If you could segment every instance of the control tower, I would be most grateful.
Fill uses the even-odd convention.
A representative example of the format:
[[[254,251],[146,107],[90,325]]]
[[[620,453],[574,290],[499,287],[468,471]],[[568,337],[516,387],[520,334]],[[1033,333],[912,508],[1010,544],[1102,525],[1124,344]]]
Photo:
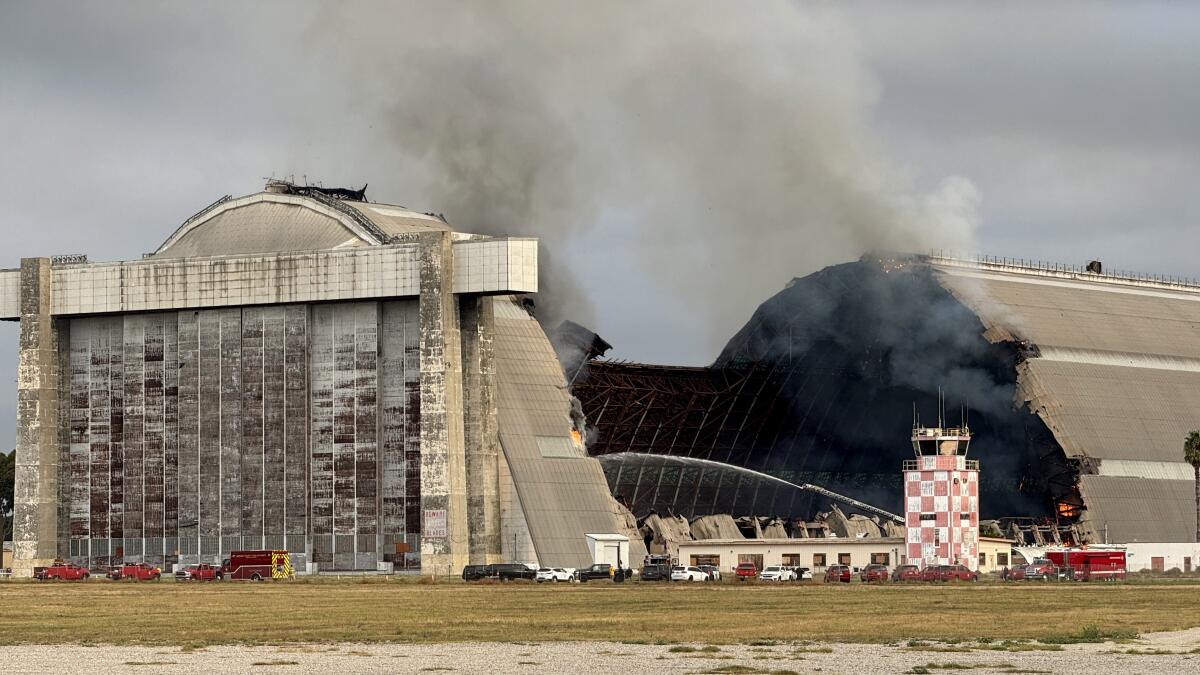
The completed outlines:
[[[912,433],[912,443],[916,459],[904,461],[906,540],[906,557],[909,564],[924,566],[938,564],[962,564],[973,570],[978,569],[979,486],[977,461],[967,459],[971,435],[968,427],[925,427],[915,424]]]

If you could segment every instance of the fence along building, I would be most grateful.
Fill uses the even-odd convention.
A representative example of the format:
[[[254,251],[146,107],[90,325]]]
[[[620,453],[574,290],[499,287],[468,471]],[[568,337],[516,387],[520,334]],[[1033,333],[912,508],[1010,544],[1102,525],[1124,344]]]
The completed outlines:
[[[184,223],[163,245],[140,261],[92,264],[80,257],[23,259],[19,270],[0,271],[0,319],[21,321],[14,565],[19,573],[59,556],[98,567],[128,559],[160,563],[218,560],[234,549],[284,548],[324,569],[376,569],[379,562],[452,574],[469,562],[494,562],[518,555],[552,564],[580,564],[588,559],[584,531],[617,532],[622,525],[596,462],[571,441],[570,406],[560,372],[544,368],[500,393],[497,383],[522,361],[558,363],[538,324],[508,296],[537,291],[537,241],[524,238],[486,237],[455,232],[441,219],[395,206],[367,203],[364,194],[271,183],[265,192],[238,199],[223,198]],[[531,390],[552,414],[535,430],[518,410]],[[553,521],[544,515],[569,497],[544,495],[570,485],[571,517]],[[527,457],[522,440],[561,449],[554,457]],[[551,463],[557,481],[524,480],[546,472]]]

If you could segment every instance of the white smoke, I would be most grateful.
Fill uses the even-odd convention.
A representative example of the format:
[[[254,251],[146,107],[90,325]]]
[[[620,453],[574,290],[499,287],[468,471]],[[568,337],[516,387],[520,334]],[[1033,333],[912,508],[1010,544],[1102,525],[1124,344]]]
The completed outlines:
[[[611,217],[635,224],[636,239],[628,247],[646,274],[692,310],[705,315],[715,343],[732,334],[754,304],[790,279],[870,251],[973,250],[979,194],[967,178],[948,177],[932,190],[921,190],[912,171],[889,154],[871,117],[882,92],[863,62],[850,21],[835,9],[784,2],[638,2],[562,3],[503,1],[328,6],[310,32],[315,76],[333,79],[381,139],[372,172],[404,172],[409,183],[401,188],[466,230],[541,236],[543,243],[543,307],[549,304],[564,316],[588,323],[587,293],[574,284],[563,256],[569,239]]]

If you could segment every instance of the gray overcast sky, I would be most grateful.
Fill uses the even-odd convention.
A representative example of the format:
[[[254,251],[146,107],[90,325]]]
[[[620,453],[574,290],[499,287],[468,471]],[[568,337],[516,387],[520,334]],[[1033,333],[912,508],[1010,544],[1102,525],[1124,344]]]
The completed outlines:
[[[0,266],[15,267],[22,256],[86,251],[94,260],[135,258],[157,246],[182,220],[223,194],[260,190],[263,176],[292,174],[334,185],[370,185],[370,198],[441,212],[458,225],[540,235],[583,292],[576,313],[614,344],[616,357],[653,362],[706,364],[761,301],[792,277],[856,256],[867,246],[969,246],[988,254],[1080,263],[1095,257],[1122,269],[1198,277],[1195,185],[1200,163],[1200,7],[1187,4],[900,4],[637,3],[630,6],[507,2],[434,8],[445,3],[67,3],[0,0],[0,230],[4,235]],[[15,324],[1,324],[0,438],[12,439],[15,418]],[[944,223],[914,230],[907,222]]]

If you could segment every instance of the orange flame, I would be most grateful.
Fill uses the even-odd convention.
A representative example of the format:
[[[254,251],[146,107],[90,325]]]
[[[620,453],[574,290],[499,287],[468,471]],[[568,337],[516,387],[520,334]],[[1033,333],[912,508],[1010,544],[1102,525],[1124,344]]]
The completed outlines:
[[[571,437],[577,449],[583,449],[583,440],[582,433],[577,429],[572,428],[570,432]]]

